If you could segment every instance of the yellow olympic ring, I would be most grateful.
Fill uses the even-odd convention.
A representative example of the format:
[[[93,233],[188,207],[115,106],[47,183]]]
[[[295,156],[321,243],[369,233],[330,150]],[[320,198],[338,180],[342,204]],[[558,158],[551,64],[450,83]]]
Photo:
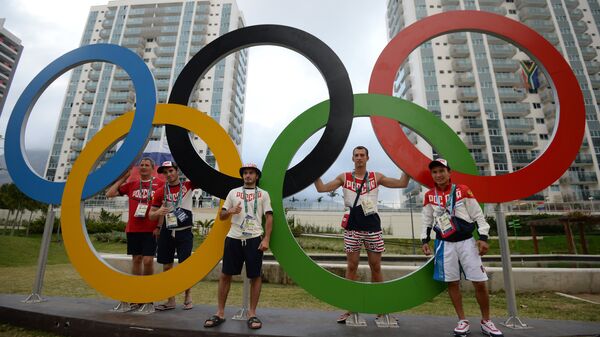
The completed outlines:
[[[75,162],[66,183],[62,203],[63,238],[66,250],[71,262],[80,275],[88,284],[108,297],[122,301],[140,303],[157,301],[177,294],[191,287],[207,275],[222,258],[225,237],[230,227],[230,220],[222,221],[217,217],[214,226],[200,247],[184,262],[180,266],[159,274],[146,276],[134,276],[120,272],[105,263],[92,247],[87,233],[84,229],[84,222],[81,204],[82,191],[86,178],[101,154],[119,139],[126,135],[132,124],[134,112],[130,111],[104,127],[87,144]],[[186,106],[174,104],[157,104],[153,124],[168,124],[184,127],[201,137],[215,155],[220,171],[231,176],[238,176],[238,170],[242,163],[236,148],[224,129],[214,119],[202,112]]]

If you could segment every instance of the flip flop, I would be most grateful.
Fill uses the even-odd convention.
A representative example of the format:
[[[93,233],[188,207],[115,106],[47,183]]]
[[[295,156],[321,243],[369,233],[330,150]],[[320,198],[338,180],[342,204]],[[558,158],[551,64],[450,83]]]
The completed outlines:
[[[254,316],[248,319],[247,324],[248,328],[253,329],[259,329],[262,327],[262,323],[261,320]],[[257,326],[253,325],[255,324],[260,324]]]
[[[206,328],[210,328],[218,326],[224,322],[225,322],[226,318],[222,318],[216,315],[214,315],[205,321],[204,326]]]
[[[184,302],[182,308],[184,310],[191,310],[193,307],[193,303],[191,302]]]
[[[346,312],[346,313],[341,314],[339,318],[337,319],[337,323],[344,324],[348,318],[349,318],[351,314],[350,312]]]
[[[175,309],[175,305],[169,306],[171,305],[161,304],[156,306],[155,305],[155,310],[160,311],[165,311]]]

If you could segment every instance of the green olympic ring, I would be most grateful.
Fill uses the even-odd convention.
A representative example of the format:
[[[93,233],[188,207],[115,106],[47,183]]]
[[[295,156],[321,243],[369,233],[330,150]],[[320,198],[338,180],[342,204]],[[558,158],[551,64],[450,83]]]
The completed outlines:
[[[286,220],[283,204],[282,192],[285,173],[293,157],[302,144],[312,135],[326,125],[330,102],[326,100],[310,108],[290,123],[278,137],[269,152],[265,161],[261,186],[270,193],[274,212],[274,224],[271,239],[271,249],[279,263],[295,282],[315,297],[334,306],[354,312],[369,313],[381,313],[402,311],[421,304],[432,299],[445,289],[445,283],[433,281],[433,259],[429,260],[424,266],[410,274],[398,279],[380,283],[368,283],[352,281],[338,276],[320,267],[306,254],[293,237]],[[426,109],[406,100],[391,96],[372,94],[354,94],[354,117],[382,116],[394,119],[419,134],[433,146],[437,152],[453,163],[453,169],[473,175],[478,174],[475,162],[464,144],[448,126]]]

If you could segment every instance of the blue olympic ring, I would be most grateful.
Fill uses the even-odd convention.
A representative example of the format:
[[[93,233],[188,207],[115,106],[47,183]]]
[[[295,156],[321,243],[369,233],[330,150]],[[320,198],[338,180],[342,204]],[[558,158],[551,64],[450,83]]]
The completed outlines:
[[[41,177],[33,171],[25,158],[24,133],[27,120],[34,105],[45,88],[58,77],[67,71],[82,64],[90,62],[108,62],[121,67],[127,72],[134,84],[137,101],[136,111],[130,131],[113,157],[102,166],[90,174],[84,188],[82,198],[87,198],[104,189],[107,181],[112,181],[116,179],[125,171],[146,145],[152,128],[152,122],[155,113],[156,99],[156,92],[153,75],[140,57],[128,49],[117,45],[107,44],[95,44],[78,48],[63,55],[44,68],[29,84],[19,98],[12,112],[7,127],[5,144],[7,168],[12,179],[19,189],[34,200],[60,205],[65,184],[64,182],[51,182]]]

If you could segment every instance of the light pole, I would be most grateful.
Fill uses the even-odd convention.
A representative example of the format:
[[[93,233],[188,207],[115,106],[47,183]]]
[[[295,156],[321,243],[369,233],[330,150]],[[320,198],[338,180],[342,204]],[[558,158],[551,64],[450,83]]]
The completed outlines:
[[[594,198],[595,197],[591,196],[587,199],[590,201],[590,215],[593,211],[593,202]]]

